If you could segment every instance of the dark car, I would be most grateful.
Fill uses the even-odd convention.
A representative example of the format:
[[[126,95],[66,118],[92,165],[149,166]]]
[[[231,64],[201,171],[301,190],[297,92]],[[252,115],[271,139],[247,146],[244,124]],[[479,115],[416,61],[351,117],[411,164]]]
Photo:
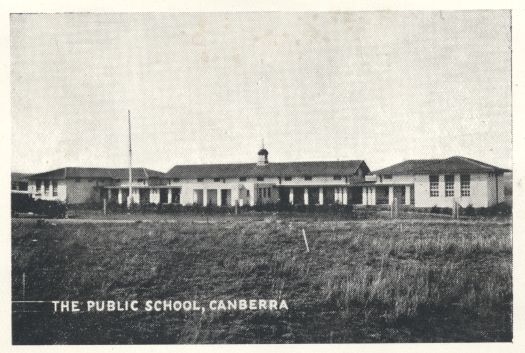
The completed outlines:
[[[67,204],[59,201],[41,200],[34,200],[30,194],[20,193],[11,193],[11,209],[12,217],[17,217],[23,215],[30,215],[35,217],[54,218],[65,218],[67,214]]]

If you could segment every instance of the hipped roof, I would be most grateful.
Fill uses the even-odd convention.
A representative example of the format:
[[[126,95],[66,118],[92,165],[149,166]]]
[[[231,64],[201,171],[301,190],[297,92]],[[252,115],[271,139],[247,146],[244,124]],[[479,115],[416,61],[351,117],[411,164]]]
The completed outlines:
[[[499,173],[510,172],[510,170],[502,168],[469,158],[461,156],[454,156],[446,159],[428,159],[408,160],[373,172],[373,174],[382,175],[403,175],[426,174],[466,173]]]
[[[126,179],[128,178],[129,168],[95,168],[73,167],[65,167],[46,172],[31,175],[29,179],[64,179],[87,178],[112,179],[119,180]],[[138,168],[132,168],[132,175],[134,179],[139,179],[158,178],[163,176],[162,172],[157,171],[145,168]]]
[[[265,165],[258,165],[254,163],[222,164],[176,165],[165,174],[166,178],[194,179],[199,178],[223,178],[246,177],[270,177],[315,176],[329,176],[338,175],[345,176],[354,175],[360,166],[364,169],[365,173],[369,172],[369,168],[363,160],[348,160],[346,161],[323,161],[301,162],[269,163]]]

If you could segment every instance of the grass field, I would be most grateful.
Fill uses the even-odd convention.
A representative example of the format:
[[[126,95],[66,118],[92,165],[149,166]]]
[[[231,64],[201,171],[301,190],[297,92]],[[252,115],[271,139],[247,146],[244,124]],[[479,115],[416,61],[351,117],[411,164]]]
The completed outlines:
[[[281,311],[171,312],[70,313],[56,314],[47,307],[13,313],[13,344],[173,343],[408,342],[512,341],[512,250],[510,221],[473,222],[388,220],[346,221],[311,221],[225,219],[209,224],[186,221],[125,224],[60,224],[12,221],[12,284],[13,300],[75,300],[190,299],[205,303],[214,299],[271,298],[285,299],[290,309]],[[310,252],[306,253],[301,231],[304,227],[308,237]]]

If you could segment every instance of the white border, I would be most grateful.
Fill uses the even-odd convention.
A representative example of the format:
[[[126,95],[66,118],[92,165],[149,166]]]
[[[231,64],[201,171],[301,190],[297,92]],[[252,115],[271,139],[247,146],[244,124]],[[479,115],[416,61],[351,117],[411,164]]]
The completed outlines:
[[[463,1],[459,0],[433,1],[374,1],[370,0],[348,1],[289,1],[250,0],[246,1],[180,1],[140,0],[42,1],[4,0],[0,5],[0,46],[2,55],[0,60],[1,94],[2,100],[0,106],[2,125],[0,129],[0,159],[2,163],[0,178],[0,200],[4,200],[1,207],[0,236],[0,351],[80,351],[113,351],[132,352],[145,350],[152,351],[176,350],[185,352],[205,351],[209,352],[228,351],[244,351],[264,352],[275,349],[296,352],[327,350],[335,352],[349,351],[370,352],[387,350],[391,352],[446,352],[453,351],[500,352],[525,351],[524,337],[525,327],[523,319],[524,309],[523,289],[525,285],[522,271],[525,267],[524,244],[525,229],[522,215],[525,215],[525,204],[523,200],[523,182],[525,139],[523,80],[525,59],[523,45],[525,14],[523,1]],[[433,344],[339,344],[249,345],[164,345],[60,346],[11,346],[10,223],[10,185],[11,147],[9,65],[9,13],[19,12],[189,12],[224,11],[332,11],[381,10],[457,10],[462,9],[512,9],[513,39],[513,169],[514,182],[513,189],[514,211],[513,238],[514,334],[513,343]]]

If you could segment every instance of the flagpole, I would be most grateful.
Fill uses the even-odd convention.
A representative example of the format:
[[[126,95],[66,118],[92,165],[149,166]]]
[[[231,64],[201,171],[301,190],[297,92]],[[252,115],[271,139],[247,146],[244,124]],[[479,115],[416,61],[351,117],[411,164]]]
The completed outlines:
[[[129,146],[129,189],[128,204],[128,208],[130,208],[133,202],[132,189],[132,152],[131,131],[131,117],[130,110],[128,110],[128,126]]]

